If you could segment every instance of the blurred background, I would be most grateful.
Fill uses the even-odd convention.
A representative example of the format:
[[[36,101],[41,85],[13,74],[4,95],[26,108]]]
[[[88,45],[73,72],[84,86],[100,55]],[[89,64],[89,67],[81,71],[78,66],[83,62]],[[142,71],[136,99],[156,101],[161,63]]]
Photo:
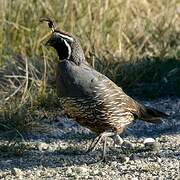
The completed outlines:
[[[60,106],[55,89],[55,69],[58,58],[54,50],[48,49],[43,45],[50,33],[46,23],[40,23],[39,18],[43,16],[52,18],[59,29],[69,32],[78,37],[84,50],[87,59],[90,64],[99,71],[106,75],[124,89],[128,94],[139,99],[150,99],[180,95],[180,2],[177,0],[108,0],[60,0],[46,0],[42,1],[32,0],[27,1],[19,0],[0,0],[1,23],[0,30],[0,116],[0,129],[7,130],[14,128],[19,132],[36,127],[37,123],[43,119],[48,113],[48,117],[52,117],[59,112]]]

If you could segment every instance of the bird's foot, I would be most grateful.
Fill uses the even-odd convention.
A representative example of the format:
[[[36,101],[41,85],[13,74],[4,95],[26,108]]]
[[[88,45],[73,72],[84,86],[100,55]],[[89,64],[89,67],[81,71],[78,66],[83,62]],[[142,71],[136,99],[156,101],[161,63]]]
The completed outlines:
[[[106,139],[106,137],[109,137],[114,135],[114,133],[112,132],[104,132],[102,133],[97,137],[94,139],[87,151],[87,153],[93,152],[101,142],[101,141]]]
[[[107,162],[106,155],[106,147],[107,137],[114,136],[114,133],[112,132],[105,132],[99,135],[99,136],[94,139],[89,148],[86,152],[87,153],[93,152],[97,147],[100,143],[102,140],[103,142],[103,148],[102,157],[99,162]]]
[[[116,134],[112,137],[114,142],[113,146],[120,145],[121,146],[122,145],[124,141],[120,136],[119,134]]]

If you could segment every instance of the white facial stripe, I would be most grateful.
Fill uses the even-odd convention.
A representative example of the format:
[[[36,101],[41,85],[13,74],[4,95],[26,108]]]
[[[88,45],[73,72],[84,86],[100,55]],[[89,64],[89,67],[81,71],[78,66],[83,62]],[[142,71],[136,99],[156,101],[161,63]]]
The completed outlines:
[[[70,36],[59,33],[61,37],[66,39],[72,42],[75,40],[71,37]]]
[[[71,48],[69,44],[65,39],[64,41],[68,49],[68,55],[67,59],[69,59],[71,55]]]

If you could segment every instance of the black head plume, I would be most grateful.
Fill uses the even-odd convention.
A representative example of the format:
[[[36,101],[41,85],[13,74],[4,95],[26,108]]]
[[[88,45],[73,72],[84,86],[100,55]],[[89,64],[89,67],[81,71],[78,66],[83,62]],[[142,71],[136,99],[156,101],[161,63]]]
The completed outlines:
[[[46,17],[42,17],[41,19],[40,17],[40,22],[48,22],[48,25],[52,32],[56,31],[55,30],[55,27],[53,22],[50,18]]]
[[[40,18],[40,22],[47,22],[50,29],[51,29],[52,33],[49,38],[47,42],[45,44],[46,46],[50,46],[56,49],[57,52],[60,60],[68,60],[73,62],[78,65],[82,62],[85,61],[84,53],[81,47],[81,46],[76,38],[68,33],[56,29],[53,22],[50,18],[45,17],[41,17],[43,18]]]

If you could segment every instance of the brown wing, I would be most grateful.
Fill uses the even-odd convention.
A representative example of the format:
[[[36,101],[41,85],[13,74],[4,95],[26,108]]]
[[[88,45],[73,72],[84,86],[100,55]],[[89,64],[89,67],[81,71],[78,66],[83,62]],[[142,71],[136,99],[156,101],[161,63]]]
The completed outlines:
[[[155,110],[148,111],[148,109],[142,105],[141,105],[124,93],[122,89],[105,76],[93,69],[85,63],[81,66],[75,66],[70,63],[68,63],[58,69],[63,74],[57,75],[57,87],[61,95],[62,100],[65,111],[68,115],[75,119],[81,124],[85,124],[86,127],[88,122],[90,124],[105,123],[112,124],[112,126],[124,124],[124,125],[129,123],[135,118],[139,118],[148,120],[154,118],[155,114],[159,113],[151,113]]]
[[[123,119],[122,117],[128,118],[128,115],[133,115],[135,119],[138,118],[151,123],[157,123],[161,122],[161,118],[164,118],[168,116],[168,115],[163,112],[160,111],[153,108],[147,107],[139,103],[124,93],[123,90],[110,80],[106,77],[104,77],[102,81],[102,83],[100,83],[100,88],[102,91],[102,99],[107,99],[103,101],[105,102],[105,106],[107,106],[109,107],[108,111],[110,111],[115,118],[121,117],[121,121]],[[130,118],[130,121],[132,121],[132,118]],[[126,121],[127,120],[124,120],[124,124]]]
[[[76,97],[63,98],[63,102],[65,111],[69,116],[73,118],[77,121],[82,125],[90,128],[91,129],[95,128],[99,131],[103,131],[109,129],[119,131],[126,125],[130,123],[134,118],[133,114],[136,110],[136,102],[124,93],[121,88],[120,88],[105,76],[100,76],[100,79],[95,79],[99,81],[94,87],[94,95],[88,98]]]
[[[103,100],[105,106],[106,106],[113,111],[114,111],[115,114],[116,110],[118,114],[122,116],[128,114],[138,114],[139,112],[139,104],[134,100],[132,98],[125,94],[123,90],[110,80],[106,77],[104,75],[104,77],[101,81],[101,82],[97,88],[101,92],[100,97],[101,100]]]

